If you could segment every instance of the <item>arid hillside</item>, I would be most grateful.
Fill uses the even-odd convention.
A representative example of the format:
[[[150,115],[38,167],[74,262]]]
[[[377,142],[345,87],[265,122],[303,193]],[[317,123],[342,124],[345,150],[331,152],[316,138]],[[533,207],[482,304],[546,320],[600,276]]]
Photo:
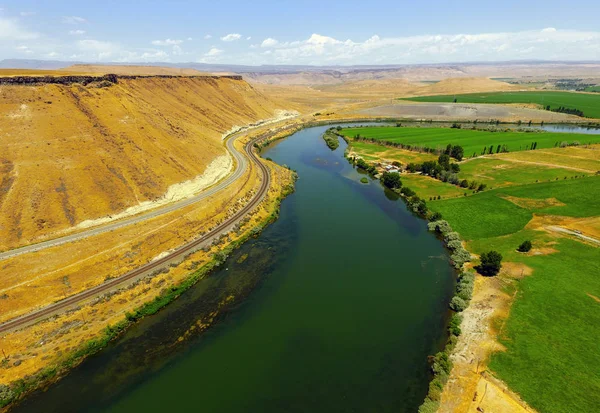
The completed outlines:
[[[177,191],[193,191],[216,182],[234,166],[221,141],[223,133],[234,127],[273,117],[281,107],[244,81],[227,78],[169,78],[150,78],[119,79],[118,83],[94,82],[84,87],[80,84],[64,85],[44,84],[32,86],[18,85],[0,86],[0,134],[2,141],[0,148],[0,251],[35,241],[78,225],[87,220],[105,217],[141,203],[158,199],[164,196],[178,196]],[[191,185],[175,185],[191,180]]]

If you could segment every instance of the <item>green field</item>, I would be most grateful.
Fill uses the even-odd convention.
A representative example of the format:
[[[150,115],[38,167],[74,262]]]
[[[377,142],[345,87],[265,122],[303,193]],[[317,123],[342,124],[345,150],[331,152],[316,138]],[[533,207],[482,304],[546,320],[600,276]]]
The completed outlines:
[[[495,92],[466,94],[426,96],[401,99],[406,100],[425,102],[453,102],[456,98],[458,103],[498,103],[502,104],[515,103],[537,104],[544,107],[549,105],[551,109],[555,109],[561,106],[568,108],[582,110],[585,117],[600,118],[600,96],[583,93],[546,91],[528,91],[526,92]]]
[[[357,135],[384,141],[415,146],[422,146],[432,148],[445,148],[448,144],[461,145],[464,149],[464,157],[470,157],[474,154],[480,155],[484,147],[494,146],[494,153],[498,145],[506,145],[509,152],[525,150],[533,142],[537,142],[537,149],[551,148],[555,146],[556,142],[572,142],[577,141],[582,144],[600,142],[600,135],[590,135],[567,133],[541,132],[524,132],[510,131],[506,132],[502,131],[495,132],[479,130],[445,128],[441,127],[376,127],[348,128],[342,129],[342,133],[349,138],[353,138]]]
[[[575,241],[563,239],[554,247],[560,252],[543,256],[524,257],[520,259],[534,270],[533,275],[526,277],[520,282],[519,289],[504,330],[499,339],[507,351],[493,354],[489,367],[515,391],[540,412],[559,413],[596,411],[600,405],[600,353],[598,345],[600,339],[600,304],[587,294],[600,298],[600,265],[598,259],[598,249]]]
[[[591,86],[587,88],[586,89],[587,92],[600,92],[600,85],[595,85],[597,86]]]
[[[416,163],[420,163],[431,160],[436,160],[437,156],[433,154],[390,148],[383,145],[379,145],[367,142],[361,142],[355,141],[351,143],[351,149],[368,161],[377,160],[384,158],[390,160],[395,160],[405,164],[413,162]]]
[[[599,249],[570,239],[556,238],[548,233],[524,228],[534,213],[577,217],[598,216],[600,212],[597,196],[600,191],[600,177],[587,177],[496,189],[465,198],[428,202],[430,209],[441,212],[448,221],[468,241],[468,249],[477,254],[494,249],[499,251],[507,262],[522,263],[533,269],[533,274],[506,284],[510,294],[516,291],[516,299],[498,338],[507,350],[492,354],[489,369],[534,408],[541,412],[557,413],[597,411],[600,401],[600,328],[600,276]],[[543,255],[517,253],[516,247],[525,240],[532,240],[534,248],[551,247],[555,252]],[[507,196],[542,202],[521,206],[503,198]]]
[[[472,180],[486,184],[489,189],[506,186],[529,184],[539,182],[553,181],[557,179],[570,179],[576,176],[580,177],[584,175],[582,172],[563,168],[520,163],[494,158],[477,158],[461,164],[461,170],[458,176],[462,179]]]
[[[584,178],[572,179],[511,187],[500,188],[480,193],[473,196],[432,202],[428,204],[431,210],[440,212],[466,240],[494,237],[511,234],[520,230],[528,223],[534,213],[540,213],[576,217],[600,216],[600,208],[597,197],[600,192],[600,176],[593,176]],[[507,196],[525,199],[541,200],[540,205],[524,208],[504,198]],[[543,200],[554,199],[565,205],[557,205],[550,202],[546,204]]]

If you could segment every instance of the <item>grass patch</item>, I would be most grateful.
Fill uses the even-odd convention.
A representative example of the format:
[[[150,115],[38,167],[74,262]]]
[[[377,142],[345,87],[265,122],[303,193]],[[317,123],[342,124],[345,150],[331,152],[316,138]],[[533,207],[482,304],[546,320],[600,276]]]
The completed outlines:
[[[509,152],[521,151],[531,147],[532,142],[537,142],[537,149],[552,148],[558,143],[565,142],[572,143],[576,141],[582,144],[600,143],[600,135],[591,135],[568,133],[542,132],[528,132],[511,130],[507,131],[502,130],[496,131],[464,129],[457,129],[442,127],[376,127],[348,128],[342,129],[341,133],[348,138],[353,138],[357,135],[368,138],[372,138],[386,142],[399,143],[416,147],[423,147],[445,149],[448,144],[463,146],[465,158],[481,154],[483,149],[493,146],[495,152],[498,145],[505,145]],[[359,142],[351,142],[352,146]]]
[[[351,147],[354,152],[368,160],[385,159],[398,161],[404,164],[413,163],[422,163],[426,161],[436,160],[437,156],[433,154],[416,152],[388,147],[371,143],[364,142],[352,141],[351,143]]]
[[[430,209],[440,213],[464,238],[469,240],[493,237],[515,233],[523,228],[532,217],[534,212],[548,214],[577,217],[595,216],[599,214],[597,195],[600,191],[600,177],[596,176],[574,180],[561,180],[552,182],[500,188],[484,192],[468,197],[433,202],[429,204]],[[542,202],[540,207],[522,208],[504,197],[538,200],[554,199],[565,205],[548,205]]]
[[[584,173],[568,169],[556,168],[541,165],[517,163],[495,158],[479,158],[460,164],[461,170],[458,176],[462,179],[473,180],[484,183],[490,188],[527,184],[546,181],[552,181],[565,178],[570,179],[576,176],[580,177]]]
[[[504,104],[513,103],[536,104],[542,107],[550,106],[550,110],[554,110],[562,106],[571,109],[578,109],[583,111],[585,117],[600,118],[600,97],[592,94],[568,92],[546,91],[528,91],[524,92],[496,92],[448,95],[423,96],[421,97],[405,98],[402,100],[407,100],[425,102],[452,102],[456,99],[457,103],[497,103]]]
[[[597,259],[599,250],[572,240],[562,239],[558,245],[559,253],[522,258],[534,271],[533,275],[523,279],[500,340],[507,350],[493,355],[490,364],[491,368],[529,403],[539,411],[562,413],[580,411],[595,411],[600,403],[600,354],[597,350],[600,339],[600,305],[587,295],[600,296],[600,279],[593,274],[600,274],[600,265]]]
[[[454,185],[440,181],[428,176],[413,174],[405,174],[401,175],[404,185],[415,191],[419,196],[427,201],[431,198],[441,196],[442,199],[461,197],[466,193],[471,194],[472,191],[467,189],[458,187]]]

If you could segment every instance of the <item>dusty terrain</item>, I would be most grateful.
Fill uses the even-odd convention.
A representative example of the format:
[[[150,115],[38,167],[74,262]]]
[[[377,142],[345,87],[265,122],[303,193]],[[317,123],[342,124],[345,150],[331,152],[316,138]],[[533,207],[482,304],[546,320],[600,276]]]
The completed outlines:
[[[101,87],[74,85],[0,86],[0,126],[3,142],[0,153],[0,249],[6,249],[29,243],[79,225],[83,222],[119,213],[129,207],[171,196],[182,189],[181,182],[196,180],[191,191],[197,190],[222,178],[231,165],[221,141],[222,134],[236,125],[242,125],[273,116],[278,105],[243,81],[228,79],[183,78],[179,79],[144,78],[121,80],[116,85]]]

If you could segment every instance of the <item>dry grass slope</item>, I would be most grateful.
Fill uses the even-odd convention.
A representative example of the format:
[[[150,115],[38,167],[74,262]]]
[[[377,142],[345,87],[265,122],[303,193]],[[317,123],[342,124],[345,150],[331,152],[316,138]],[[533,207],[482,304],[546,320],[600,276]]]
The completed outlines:
[[[72,85],[0,86],[0,127],[3,143],[0,149],[0,249],[13,248],[68,228],[85,220],[103,217],[144,201],[160,198],[171,185],[191,179],[205,172],[207,167],[216,157],[226,155],[220,136],[233,127],[272,117],[278,105],[242,80],[190,78],[173,79],[145,78],[141,79],[120,80],[118,84],[107,87]]]

